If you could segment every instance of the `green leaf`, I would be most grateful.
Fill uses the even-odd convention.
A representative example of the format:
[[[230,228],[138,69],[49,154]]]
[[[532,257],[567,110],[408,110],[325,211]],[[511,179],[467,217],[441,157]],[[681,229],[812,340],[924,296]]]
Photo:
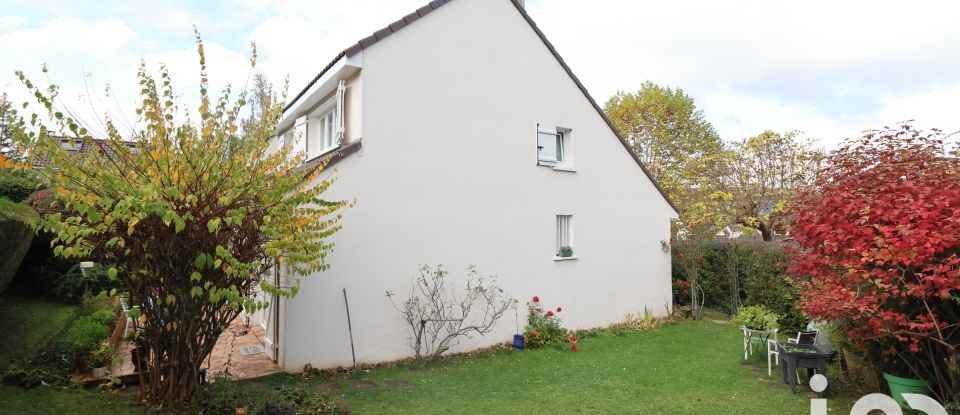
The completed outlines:
[[[215,233],[218,230],[220,226],[221,220],[220,218],[214,218],[207,222],[208,231],[211,233]]]
[[[200,281],[202,277],[202,276],[198,271],[197,273],[196,271],[191,274],[190,279],[192,281]]]
[[[107,241],[106,246],[109,248],[111,248],[119,242],[122,238],[116,236]]]
[[[195,260],[194,264],[196,269],[202,270],[206,262],[206,255],[201,253]]]
[[[107,274],[110,279],[116,279],[117,273],[117,269],[112,267],[107,270]]]

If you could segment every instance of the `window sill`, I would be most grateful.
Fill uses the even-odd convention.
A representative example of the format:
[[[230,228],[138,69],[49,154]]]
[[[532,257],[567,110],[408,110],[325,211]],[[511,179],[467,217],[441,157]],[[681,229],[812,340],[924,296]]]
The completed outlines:
[[[339,150],[341,146],[338,144],[323,150],[317,155],[312,157],[304,162],[304,164],[311,162],[319,158],[323,157],[332,152]]]
[[[564,257],[554,256],[553,260],[556,261],[563,261],[576,260],[579,258],[575,255],[568,257]]]
[[[552,163],[553,162],[538,161],[538,166],[548,167],[556,171],[576,172],[576,169],[571,165]]]

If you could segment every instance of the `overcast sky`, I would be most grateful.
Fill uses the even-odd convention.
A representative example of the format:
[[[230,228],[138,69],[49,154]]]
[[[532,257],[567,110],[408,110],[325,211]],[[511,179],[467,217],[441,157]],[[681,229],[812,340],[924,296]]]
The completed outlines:
[[[618,90],[635,91],[644,80],[682,89],[692,96],[725,140],[739,139],[769,129],[781,131],[800,129],[829,147],[861,131],[913,118],[921,128],[937,127],[952,133],[960,128],[960,2],[928,2],[828,1],[787,2],[586,0],[527,0],[527,9],[592,94],[602,103]],[[52,81],[63,86],[61,97],[77,112],[134,107],[137,88],[134,77],[141,57],[149,64],[167,63],[179,88],[195,88],[198,76],[191,25],[197,24],[205,38],[212,85],[244,86],[248,77],[249,41],[256,41],[260,58],[258,67],[277,82],[289,74],[292,92],[301,89],[336,53],[365,36],[425,4],[427,0],[284,0],[146,1],[3,0],[0,17],[0,87],[22,102],[24,90],[12,73],[22,68],[34,81]],[[193,92],[182,92],[184,104],[196,109]],[[108,81],[114,90],[115,101],[104,98],[103,88]],[[49,65],[50,73],[41,74],[41,63]]]

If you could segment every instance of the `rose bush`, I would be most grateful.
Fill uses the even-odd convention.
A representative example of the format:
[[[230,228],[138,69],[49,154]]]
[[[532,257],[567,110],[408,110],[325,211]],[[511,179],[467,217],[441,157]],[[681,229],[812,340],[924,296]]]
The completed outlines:
[[[568,331],[562,327],[560,318],[557,314],[561,312],[562,308],[548,309],[541,304],[539,296],[534,296],[531,302],[527,302],[528,310],[528,321],[525,329],[526,335],[526,346],[529,348],[536,348],[548,346],[561,346],[567,339],[567,335]]]

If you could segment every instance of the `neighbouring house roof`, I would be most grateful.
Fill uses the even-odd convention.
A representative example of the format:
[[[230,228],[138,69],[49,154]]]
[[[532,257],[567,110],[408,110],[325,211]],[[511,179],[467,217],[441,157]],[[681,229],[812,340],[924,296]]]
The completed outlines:
[[[96,151],[100,153],[109,152],[113,151],[109,145],[103,145],[111,140],[101,139],[94,139],[86,141],[72,139],[65,137],[59,137],[62,146],[68,153],[74,156],[80,156],[92,153]],[[36,168],[40,168],[44,167],[50,163],[49,159],[44,155],[33,155],[28,157],[31,164]],[[121,142],[131,148],[139,146],[139,143],[130,141],[123,141]]]
[[[454,0],[433,0],[428,4],[362,39],[337,54],[325,68],[311,81],[284,107],[284,111],[288,110],[328,71],[342,58],[346,56],[351,56],[371,46],[435,10]],[[639,166],[655,187],[675,212],[679,214],[679,210],[643,163],[632,149],[585,87],[573,72],[526,11],[521,1],[517,0],[507,0],[512,3],[560,64],[619,140],[625,149]]]

